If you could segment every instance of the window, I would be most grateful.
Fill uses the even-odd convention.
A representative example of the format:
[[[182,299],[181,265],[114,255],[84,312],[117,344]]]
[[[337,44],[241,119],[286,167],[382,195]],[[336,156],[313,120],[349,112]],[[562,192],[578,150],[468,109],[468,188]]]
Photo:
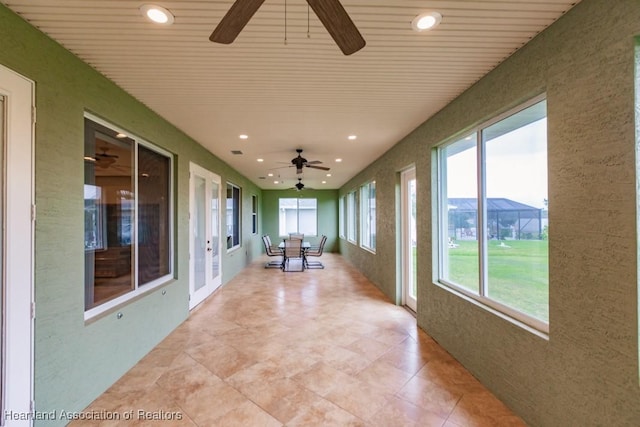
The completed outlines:
[[[252,234],[257,234],[258,232],[258,199],[256,195],[252,195]]]
[[[281,198],[279,201],[279,236],[285,236],[291,233],[300,233],[306,236],[317,236],[317,199],[293,198]]]
[[[548,221],[546,100],[540,97],[484,125],[474,132],[438,148],[439,172],[439,282],[465,293],[500,311],[541,330],[548,331]]]
[[[84,193],[85,301],[86,317],[90,317],[134,295],[143,289],[163,282],[171,277],[172,241],[172,158],[169,154],[136,137],[129,136],[96,119],[85,117],[85,137],[84,164],[85,168]]]
[[[227,182],[227,193],[226,216],[226,224],[227,230],[226,234],[227,244],[227,250],[232,249],[240,246],[240,207],[241,193],[240,188]]]
[[[356,195],[355,191],[354,191],[347,194],[347,231],[347,240],[355,244],[357,238],[356,233]]]
[[[360,190],[360,196],[361,230],[361,246],[368,249],[375,251],[376,247],[376,182],[372,181],[362,186]]]
[[[345,238],[345,214],[345,210],[346,196],[342,196],[339,200],[339,237],[341,238]]]

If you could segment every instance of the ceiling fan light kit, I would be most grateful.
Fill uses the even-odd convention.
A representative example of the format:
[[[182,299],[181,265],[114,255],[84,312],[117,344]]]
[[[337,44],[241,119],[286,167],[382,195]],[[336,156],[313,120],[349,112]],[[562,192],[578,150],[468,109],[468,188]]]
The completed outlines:
[[[338,0],[307,0],[308,4],[332,37],[344,55],[351,55],[361,49],[367,44],[351,19],[341,4]],[[209,38],[213,42],[225,44],[229,44],[233,42],[265,0],[236,0],[227,13],[222,19]]]

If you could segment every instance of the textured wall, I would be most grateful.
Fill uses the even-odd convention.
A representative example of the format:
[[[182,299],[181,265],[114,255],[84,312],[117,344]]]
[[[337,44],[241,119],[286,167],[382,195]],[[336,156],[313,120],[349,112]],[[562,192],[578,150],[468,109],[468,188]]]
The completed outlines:
[[[634,106],[634,37],[640,34],[640,1],[623,0],[583,0],[575,8],[430,119],[340,190],[341,195],[373,176],[378,183],[379,242],[386,248],[373,256],[345,242],[340,243],[343,253],[392,299],[396,299],[396,271],[392,271],[396,242],[393,224],[397,217],[396,183],[398,170],[417,158],[419,242],[418,323],[532,426],[636,426],[640,417],[638,306],[637,169]],[[548,339],[528,331],[477,305],[433,284],[432,262],[433,221],[431,149],[442,141],[546,90],[548,99],[548,134],[550,222],[550,329]]]
[[[261,191],[242,176],[68,52],[0,4],[0,63],[36,81],[36,105],[38,109],[35,148],[37,222],[35,238],[35,289],[36,307],[35,342],[35,398],[37,411],[65,410],[74,411],[81,410],[125,372],[188,315],[188,161],[193,160],[243,188],[243,249],[223,256],[223,282],[229,281],[254,255],[260,253],[260,235],[251,235],[251,193],[260,196]],[[121,308],[124,318],[117,320],[114,313],[88,324],[84,323],[83,168],[83,116],[85,109],[174,153],[176,160],[175,178],[176,188],[175,246],[177,258],[175,269],[176,280],[164,287],[166,295],[157,290]],[[43,422],[35,425],[63,425],[63,421]]]
[[[274,244],[278,239],[279,231],[278,214],[279,198],[296,198],[300,197],[309,198],[316,198],[318,205],[318,211],[317,215],[318,219],[318,236],[327,235],[327,240],[324,250],[328,252],[336,252],[338,248],[338,194],[337,190],[306,190],[301,193],[294,190],[263,190],[262,214],[263,234],[269,234]],[[319,243],[320,238],[309,238],[310,241]]]

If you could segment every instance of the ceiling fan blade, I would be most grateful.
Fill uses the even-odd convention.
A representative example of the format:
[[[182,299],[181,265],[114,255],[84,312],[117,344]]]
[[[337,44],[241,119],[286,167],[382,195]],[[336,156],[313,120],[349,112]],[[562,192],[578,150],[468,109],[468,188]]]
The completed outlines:
[[[321,166],[308,165],[307,163],[307,167],[317,169],[323,170],[327,171],[331,169],[330,168]]]
[[[343,7],[338,0],[306,0],[343,53],[345,55],[351,55],[364,47],[366,43],[359,31]]]
[[[229,44],[233,42],[265,0],[236,0],[210,36],[210,41],[225,44]]]
[[[307,164],[319,164],[323,163],[322,161],[317,160],[313,161],[307,162]]]

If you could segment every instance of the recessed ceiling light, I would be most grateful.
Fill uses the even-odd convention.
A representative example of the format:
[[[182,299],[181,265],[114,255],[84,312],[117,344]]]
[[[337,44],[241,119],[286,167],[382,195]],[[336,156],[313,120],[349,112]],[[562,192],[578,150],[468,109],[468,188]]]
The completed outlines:
[[[348,138],[349,140],[353,140],[352,141],[357,139],[357,135],[349,135]]]
[[[337,158],[336,157],[335,162],[342,162],[342,159],[341,158]]]
[[[269,177],[273,177],[275,175],[273,173],[269,173],[268,175]]]
[[[274,181],[274,184],[279,184],[279,181],[275,180],[277,181]]]
[[[327,173],[326,175],[327,177],[331,177],[333,175],[331,173]]]
[[[322,184],[326,184],[326,181],[322,181]]]
[[[260,158],[258,158],[257,161],[260,162],[264,162],[264,159]]]
[[[242,135],[239,135],[239,138],[243,140],[247,140],[248,139],[248,135],[244,134],[240,134]]]
[[[140,6],[140,10],[145,17],[155,23],[163,25],[171,25],[174,21],[174,16],[170,11],[163,7],[151,4],[147,4]]]
[[[423,13],[415,17],[411,23],[413,30],[418,32],[430,30],[437,26],[442,20],[442,16],[440,13],[433,11],[435,12],[429,12]]]

